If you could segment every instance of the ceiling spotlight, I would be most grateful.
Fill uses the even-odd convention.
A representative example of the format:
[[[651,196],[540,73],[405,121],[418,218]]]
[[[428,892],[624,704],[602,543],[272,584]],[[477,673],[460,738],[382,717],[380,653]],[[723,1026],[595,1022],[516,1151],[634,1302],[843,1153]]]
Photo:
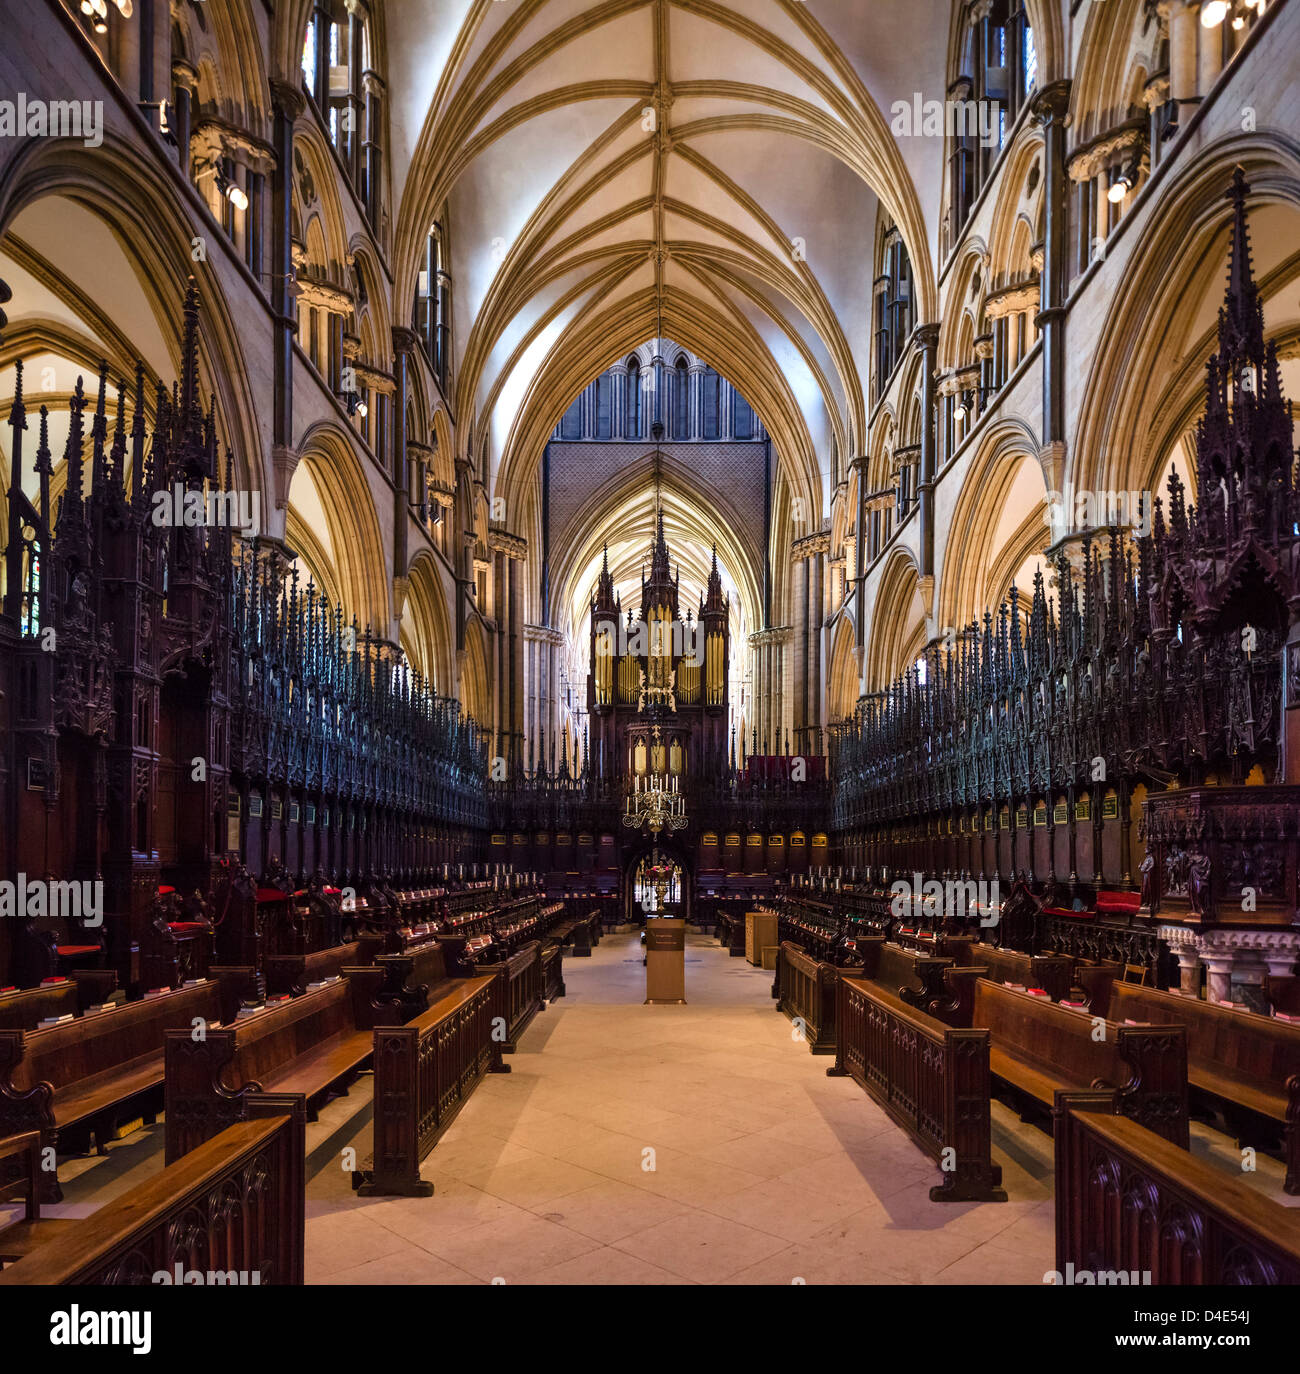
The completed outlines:
[[[1207,29],[1216,27],[1223,22],[1230,8],[1229,0],[1205,0],[1201,8],[1200,17],[1200,24]]]

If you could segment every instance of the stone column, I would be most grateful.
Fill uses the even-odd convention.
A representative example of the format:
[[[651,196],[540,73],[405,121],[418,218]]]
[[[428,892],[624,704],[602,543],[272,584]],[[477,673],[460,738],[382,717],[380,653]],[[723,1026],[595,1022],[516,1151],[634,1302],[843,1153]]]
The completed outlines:
[[[811,752],[821,753],[824,749],[823,724],[823,708],[824,689],[822,656],[825,607],[825,581],[826,559],[829,548],[829,535],[822,535],[823,545],[814,553],[812,563],[812,606],[809,636],[810,667],[809,672],[809,725],[813,733]]]
[[[1181,102],[1194,100],[1198,92],[1198,49],[1199,5],[1193,0],[1171,0],[1169,19],[1169,45],[1170,93],[1173,100]]]
[[[809,722],[808,701],[809,696],[808,653],[808,639],[811,620],[811,599],[809,558],[803,548],[803,541],[799,541],[793,550],[797,568],[795,634],[796,652],[792,666],[793,727],[797,750],[803,751],[808,748],[805,738]]]
[[[190,152],[192,129],[193,100],[198,84],[198,71],[191,65],[181,59],[172,64],[172,78],[175,104],[171,114],[170,124],[176,139],[178,163],[186,179],[191,179]]]
[[[933,578],[934,572],[934,485],[936,475],[935,452],[935,365],[939,332],[938,324],[928,324],[917,328],[916,337],[921,353],[921,381],[922,385],[920,478],[918,488],[921,554],[920,576]]]
[[[293,274],[291,227],[294,123],[302,109],[304,101],[301,91],[289,83],[272,82],[274,167],[272,178],[272,278],[271,301],[274,314],[273,445],[276,450],[289,451],[293,436],[293,337],[296,330],[295,306],[290,279]]]
[[[698,439],[702,438],[703,380],[706,370],[706,363],[694,361],[689,364],[688,373],[689,396],[688,401],[688,431],[690,439]]]
[[[1043,447],[1065,444],[1065,301],[1068,276],[1067,255],[1068,191],[1065,151],[1070,82],[1060,80],[1041,91],[1033,101],[1033,115],[1045,133],[1043,166],[1045,207],[1044,262],[1040,278],[1040,303],[1038,325],[1043,341],[1042,383]]]
[[[1198,36],[1199,40],[1198,61],[1198,78],[1199,94],[1208,95],[1222,69],[1222,54],[1224,38],[1224,28],[1230,21],[1230,14],[1218,26],[1209,29],[1200,28]]]

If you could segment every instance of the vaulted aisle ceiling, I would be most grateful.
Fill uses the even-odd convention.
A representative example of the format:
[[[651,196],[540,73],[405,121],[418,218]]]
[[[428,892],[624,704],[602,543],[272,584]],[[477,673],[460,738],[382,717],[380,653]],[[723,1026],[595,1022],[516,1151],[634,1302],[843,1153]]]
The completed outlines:
[[[865,426],[876,197],[901,228],[916,271],[919,319],[935,317],[933,264],[942,156],[931,140],[896,140],[888,128],[892,101],[942,94],[949,5],[943,0],[835,0],[812,9],[798,0],[427,0],[388,8],[395,172],[401,186],[396,253],[399,298],[413,293],[430,221],[447,203],[458,367],[453,399],[464,445],[469,428],[492,455],[494,490],[509,494],[532,476],[543,442],[577,390],[628,350],[660,331],[707,358],[742,389],[768,426],[792,494],[826,513],[832,439],[845,459],[862,449]]]

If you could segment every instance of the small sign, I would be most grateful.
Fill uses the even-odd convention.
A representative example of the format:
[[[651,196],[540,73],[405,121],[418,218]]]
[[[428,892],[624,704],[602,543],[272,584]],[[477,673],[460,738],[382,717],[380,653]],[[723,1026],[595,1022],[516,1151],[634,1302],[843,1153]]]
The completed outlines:
[[[294,800],[290,805],[289,819],[291,824],[297,824],[300,820],[300,804]]]
[[[314,803],[308,803],[306,807],[306,825],[314,825],[316,822],[316,808]]]
[[[250,796],[249,813],[250,818],[256,819],[261,817],[263,813],[263,805],[261,797],[256,795]]]
[[[1075,808],[1075,819],[1078,821],[1087,821],[1091,819],[1091,812],[1090,797],[1084,796],[1076,801]]]
[[[1053,810],[1053,824],[1065,824],[1068,820],[1068,803],[1064,800],[1060,800],[1055,803]]]
[[[1113,789],[1107,791],[1103,798],[1102,815],[1103,820],[1117,819],[1119,814],[1118,799],[1117,794]]]
[[[1036,804],[1033,815],[1033,823],[1036,828],[1047,826],[1047,807],[1045,802],[1041,802]]]

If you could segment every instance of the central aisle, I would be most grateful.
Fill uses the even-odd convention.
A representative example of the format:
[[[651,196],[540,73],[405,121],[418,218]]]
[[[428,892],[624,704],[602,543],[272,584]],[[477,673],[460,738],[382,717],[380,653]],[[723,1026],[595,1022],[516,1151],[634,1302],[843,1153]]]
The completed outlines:
[[[644,1006],[644,968],[636,935],[606,936],[590,959],[565,959],[566,996],[539,1013],[509,1062],[511,1074],[487,1076],[425,1163],[422,1175],[436,1184],[433,1198],[357,1199],[338,1168],[322,1168],[308,1184],[307,1282],[408,1284],[481,1282],[577,1284],[732,1283],[1039,1283],[1054,1265],[1050,1140],[995,1104],[995,1150],[1011,1200],[1002,1204],[935,1204],[927,1196],[937,1168],[851,1080],[826,1078],[830,1056],[812,1056],[770,999],[772,976],[728,955],[712,938],[687,935],[687,1006]]]

